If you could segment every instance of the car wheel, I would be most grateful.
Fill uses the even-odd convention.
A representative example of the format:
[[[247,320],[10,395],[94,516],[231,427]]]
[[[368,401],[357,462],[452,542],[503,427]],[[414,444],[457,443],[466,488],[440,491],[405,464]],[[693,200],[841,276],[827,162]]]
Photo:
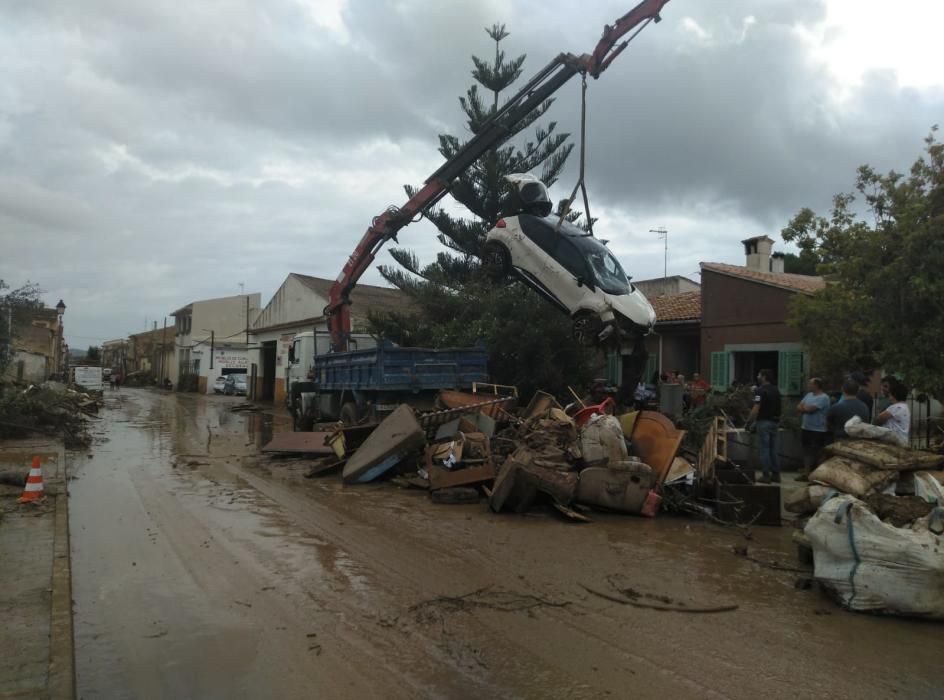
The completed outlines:
[[[598,316],[591,312],[581,312],[576,315],[573,320],[573,339],[585,346],[595,346],[598,336],[602,329],[602,323]]]
[[[505,246],[497,242],[493,241],[486,243],[482,264],[487,276],[494,281],[500,281],[506,278],[511,272],[511,257],[509,252]]]

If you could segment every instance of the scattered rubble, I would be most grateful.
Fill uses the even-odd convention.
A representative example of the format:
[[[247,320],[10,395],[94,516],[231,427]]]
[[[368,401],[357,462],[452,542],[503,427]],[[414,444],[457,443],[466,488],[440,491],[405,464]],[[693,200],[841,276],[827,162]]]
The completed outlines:
[[[87,431],[87,419],[96,417],[102,402],[101,392],[83,392],[67,389],[31,385],[25,389],[10,392],[0,400],[0,439],[26,438],[39,434],[61,436],[69,448],[87,445],[92,441]]]

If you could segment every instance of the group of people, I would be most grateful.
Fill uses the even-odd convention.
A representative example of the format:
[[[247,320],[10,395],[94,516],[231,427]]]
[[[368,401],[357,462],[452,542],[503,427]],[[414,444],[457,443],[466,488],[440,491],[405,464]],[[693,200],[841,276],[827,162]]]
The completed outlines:
[[[865,388],[866,378],[862,373],[852,373],[843,382],[841,395],[835,401],[825,392],[822,379],[813,378],[808,381],[808,392],[797,405],[797,411],[802,417],[802,444],[804,451],[804,467],[797,479],[805,480],[822,461],[824,448],[831,442],[850,438],[845,430],[846,423],[855,416],[865,423],[875,423],[877,431],[883,431],[888,440],[905,447],[909,444],[911,417],[907,402],[908,388],[894,377],[885,377],[882,381],[882,392],[877,403]],[[782,408],[782,398],[770,370],[760,370],[749,422],[758,437],[758,451],[763,473],[760,481],[767,483],[780,481],[780,468],[777,450],[777,438]]]
[[[641,379],[634,392],[634,399],[637,409],[642,409],[646,407],[647,402],[657,397],[658,387],[665,385],[679,385],[683,387],[682,396],[684,410],[700,407],[705,404],[707,397],[711,390],[711,384],[703,378],[699,372],[694,372],[690,380],[686,379],[685,375],[677,371],[654,374],[651,389]]]

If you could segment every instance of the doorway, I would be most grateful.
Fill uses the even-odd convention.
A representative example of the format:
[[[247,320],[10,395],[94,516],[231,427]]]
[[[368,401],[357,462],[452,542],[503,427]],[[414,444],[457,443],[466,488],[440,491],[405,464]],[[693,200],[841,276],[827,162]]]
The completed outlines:
[[[274,394],[276,367],[277,341],[262,342],[262,386],[260,400],[266,401],[270,401],[274,400]]]

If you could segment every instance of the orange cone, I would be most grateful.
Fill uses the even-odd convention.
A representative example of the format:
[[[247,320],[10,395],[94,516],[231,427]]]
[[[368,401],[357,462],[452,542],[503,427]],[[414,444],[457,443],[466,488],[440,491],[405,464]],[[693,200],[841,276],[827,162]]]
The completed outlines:
[[[25,485],[24,493],[19,499],[19,503],[26,503],[44,499],[44,487],[41,469],[41,462],[40,457],[34,455],[31,469]]]

